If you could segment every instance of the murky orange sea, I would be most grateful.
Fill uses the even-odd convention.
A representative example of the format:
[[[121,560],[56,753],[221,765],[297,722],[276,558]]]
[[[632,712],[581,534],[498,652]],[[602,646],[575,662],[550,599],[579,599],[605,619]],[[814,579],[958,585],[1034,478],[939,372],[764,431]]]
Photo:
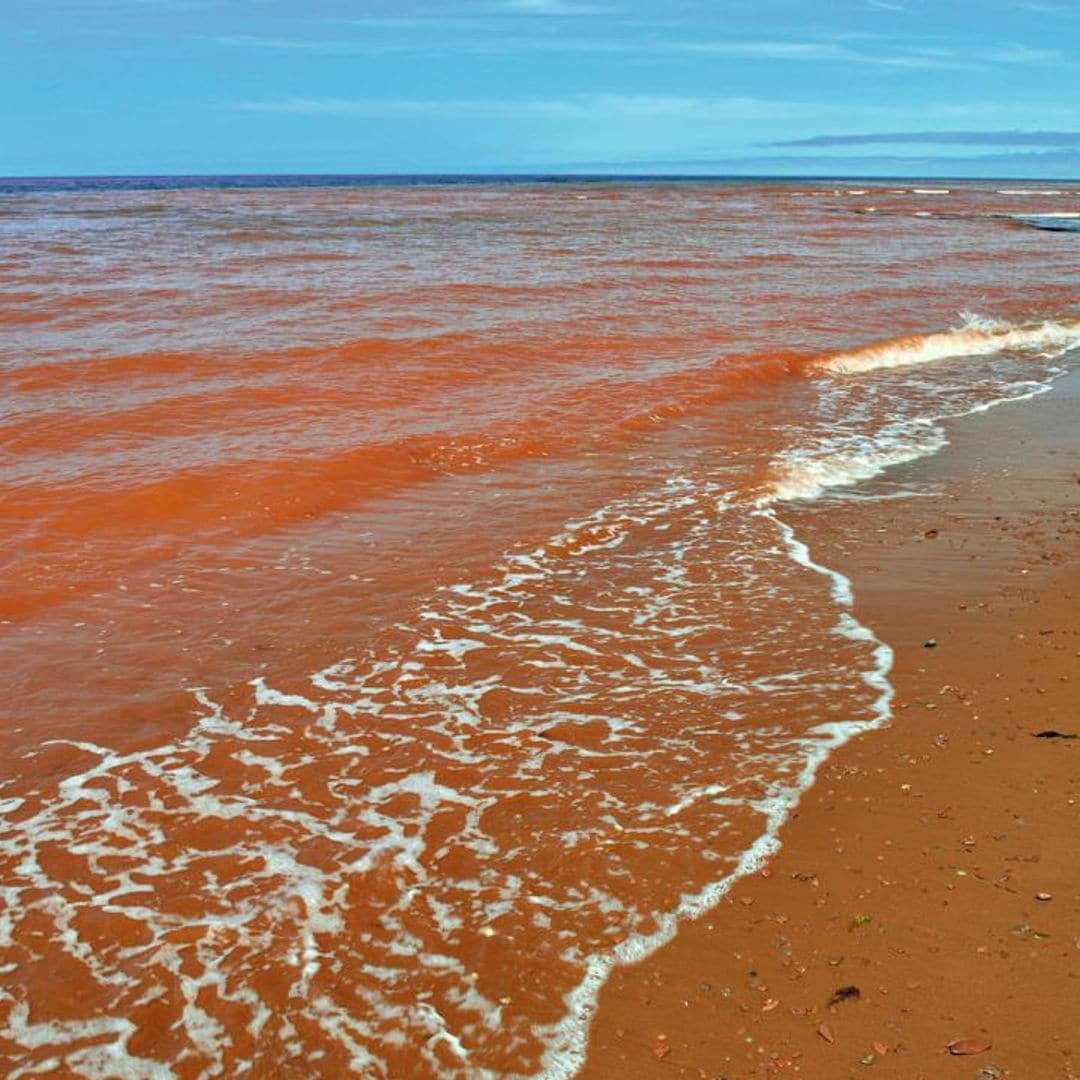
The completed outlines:
[[[784,518],[793,499],[825,515],[837,499],[934,497],[890,480],[888,465],[941,449],[941,419],[1045,391],[1080,345],[1076,233],[1035,228],[1009,214],[1076,214],[1080,187],[1007,184],[876,187],[691,182],[144,190],[4,188],[0,198],[0,658],[5,696],[0,803],[0,1062],[15,1077],[570,1077],[579,1063],[596,990],[612,965],[646,953],[772,851],[777,826],[830,748],[889,715],[888,648],[852,617],[849,586]]]

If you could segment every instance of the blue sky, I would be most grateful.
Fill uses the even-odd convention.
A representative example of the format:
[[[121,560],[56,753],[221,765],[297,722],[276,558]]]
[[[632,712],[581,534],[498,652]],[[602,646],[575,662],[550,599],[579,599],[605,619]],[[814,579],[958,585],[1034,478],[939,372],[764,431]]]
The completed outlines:
[[[952,175],[1080,177],[1080,3],[1075,0],[532,0],[1,0],[0,5],[0,175],[38,175],[236,172],[626,171],[868,175]]]

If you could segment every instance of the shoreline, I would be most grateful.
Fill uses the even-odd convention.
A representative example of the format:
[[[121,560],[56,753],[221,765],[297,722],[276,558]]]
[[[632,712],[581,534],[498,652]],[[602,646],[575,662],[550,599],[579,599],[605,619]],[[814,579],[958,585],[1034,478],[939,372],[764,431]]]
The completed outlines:
[[[1074,370],[1045,395],[946,423],[950,444],[936,455],[900,466],[826,508],[791,507],[783,514],[814,559],[853,581],[856,618],[895,651],[893,722],[847,742],[828,759],[780,833],[781,848],[764,872],[736,881],[715,909],[681,926],[675,939],[635,966],[616,968],[601,993],[581,1077],[752,1077],[791,1074],[821,1078],[858,1075],[870,1064],[884,1077],[1071,1076],[1072,1038],[1066,1011],[1052,1007],[1080,990],[1080,887],[1068,862],[1080,796],[1080,740],[1031,737],[1045,730],[1080,734],[1072,684],[1080,642],[1080,575],[1071,563],[1080,533],[1080,433],[1073,421],[1080,406],[1080,372]],[[935,496],[874,501],[898,480]],[[952,1055],[945,1045],[956,1038],[993,1044],[976,1055]]]

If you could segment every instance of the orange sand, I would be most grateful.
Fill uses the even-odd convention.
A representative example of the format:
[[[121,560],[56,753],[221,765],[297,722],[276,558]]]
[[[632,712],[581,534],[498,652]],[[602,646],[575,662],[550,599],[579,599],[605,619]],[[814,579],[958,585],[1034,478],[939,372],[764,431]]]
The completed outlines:
[[[725,901],[648,961],[617,973],[603,993],[582,1078],[703,1076],[714,1080],[764,1076],[922,1078],[1062,1080],[1080,1075],[1080,879],[1075,856],[1080,805],[1080,740],[1032,737],[1047,729],[1079,734],[1080,570],[1075,563],[1080,507],[1080,376],[1072,375],[1046,397],[957,422],[942,456],[903,468],[904,478],[945,485],[942,498],[841,505],[819,526],[797,522],[818,558],[847,572],[855,583],[858,617],[896,649],[897,708],[892,726],[847,745],[825,768],[783,834],[784,848],[766,873],[737,884]],[[978,1055],[952,1056],[945,1047],[954,1038],[993,1043]],[[860,995],[829,1006],[837,989],[855,986]]]

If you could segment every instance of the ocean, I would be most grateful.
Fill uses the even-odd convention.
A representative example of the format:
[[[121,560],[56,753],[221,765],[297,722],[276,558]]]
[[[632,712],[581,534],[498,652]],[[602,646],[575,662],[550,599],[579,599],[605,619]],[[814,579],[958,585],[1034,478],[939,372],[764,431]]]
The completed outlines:
[[[581,1062],[598,990],[613,967],[649,953],[769,859],[779,828],[834,747],[890,720],[890,647],[859,619],[849,581],[800,538],[799,522],[848,500],[934,499],[889,469],[947,446],[946,421],[1044,393],[1078,361],[1080,310],[1075,268],[1080,185],[584,178],[269,178],[0,181],[0,517],[6,540],[0,577],[0,660],[9,707],[0,740],[0,1056],[7,1076],[158,1077],[571,1077]]]

